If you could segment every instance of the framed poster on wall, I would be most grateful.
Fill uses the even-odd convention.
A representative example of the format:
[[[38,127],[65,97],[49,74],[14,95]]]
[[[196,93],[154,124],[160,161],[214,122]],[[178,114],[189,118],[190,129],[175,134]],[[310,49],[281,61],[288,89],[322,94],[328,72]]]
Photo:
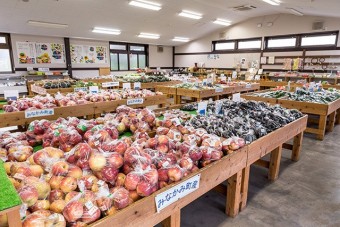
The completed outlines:
[[[36,52],[35,43],[33,42],[18,42],[16,43],[17,49],[17,55],[19,64],[35,64],[36,62]]]

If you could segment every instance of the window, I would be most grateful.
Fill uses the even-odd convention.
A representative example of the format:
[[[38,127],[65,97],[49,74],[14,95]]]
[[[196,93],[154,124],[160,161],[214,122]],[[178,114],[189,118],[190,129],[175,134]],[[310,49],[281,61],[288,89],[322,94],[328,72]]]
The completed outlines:
[[[139,68],[145,68],[147,64],[147,52],[148,46],[146,45],[140,44],[118,43],[110,43],[110,55],[111,71],[122,71],[135,70]]]
[[[235,48],[235,42],[233,41],[229,42],[219,42],[215,43],[215,50],[234,50]]]
[[[10,41],[10,35],[8,34],[1,34],[0,32],[0,73],[10,73],[14,72],[13,67],[13,63],[11,46]]]
[[[330,34],[315,34],[302,36],[301,41],[301,46],[336,46],[338,34],[337,33],[334,33]]]
[[[266,40],[266,48],[270,49],[281,48],[285,48],[289,47],[293,48],[297,46],[297,37],[281,37],[276,38],[272,37],[273,38],[267,37]]]
[[[256,39],[258,40],[253,40],[239,41],[238,44],[238,49],[261,49],[262,41],[261,39]]]

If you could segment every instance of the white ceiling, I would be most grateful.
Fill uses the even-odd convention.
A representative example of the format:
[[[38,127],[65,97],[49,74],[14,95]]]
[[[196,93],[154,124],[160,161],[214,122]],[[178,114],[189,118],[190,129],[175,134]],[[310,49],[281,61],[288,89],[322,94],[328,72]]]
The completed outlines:
[[[261,0],[150,0],[162,4],[162,8],[159,12],[135,7],[129,5],[127,0],[29,0],[29,2],[24,2],[21,0],[0,0],[0,32],[64,37],[85,38],[100,40],[119,41],[123,41],[164,45],[178,45],[182,44],[171,41],[174,36],[187,37],[193,40],[223,28],[223,26],[211,23],[215,18],[223,18],[229,20],[234,24],[248,19],[254,17],[279,13],[287,13],[287,8],[294,8],[302,12],[306,15],[340,17],[340,0],[281,0],[282,4],[279,6],[273,6],[266,3]],[[44,28],[26,25],[28,20],[33,20],[67,24],[70,26],[66,29]],[[123,33],[118,36],[91,33],[94,26],[120,29]],[[194,20],[181,17],[177,15],[182,9],[198,12],[203,14],[202,20]],[[154,33],[162,35],[159,40],[149,40],[136,37],[141,32]],[[252,11],[238,12],[232,10],[229,8],[248,4],[258,7]]]

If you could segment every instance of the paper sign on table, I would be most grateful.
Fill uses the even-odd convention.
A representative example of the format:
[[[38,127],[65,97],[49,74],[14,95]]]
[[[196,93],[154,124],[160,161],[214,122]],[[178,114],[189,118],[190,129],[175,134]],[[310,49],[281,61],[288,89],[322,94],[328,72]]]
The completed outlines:
[[[197,114],[202,115],[206,115],[206,111],[208,102],[206,101],[202,102],[199,102],[198,105]]]
[[[259,69],[258,72],[259,75],[263,74],[263,69]]]
[[[215,87],[215,92],[218,93],[223,92],[223,88],[221,87],[217,87],[216,89]]]
[[[236,79],[237,77],[237,72],[235,71],[233,71],[232,76],[233,79]]]
[[[207,84],[207,79],[203,79],[203,86],[206,86]]]
[[[134,90],[140,90],[141,88],[141,82],[135,82],[134,85]]]
[[[278,79],[278,82],[282,82],[282,79]]]
[[[88,90],[88,88],[86,87],[75,87],[74,90],[74,92],[83,91],[87,92]]]
[[[231,82],[231,77],[228,77],[228,82]]]
[[[247,85],[246,83],[246,88],[249,89],[253,86],[252,85],[248,83]]]
[[[54,109],[41,109],[37,110],[26,110],[25,113],[25,118],[30,118],[46,116],[54,115]]]
[[[157,195],[156,195],[155,199],[156,207],[158,213],[162,210],[168,206],[198,189],[200,184],[200,174],[197,174],[197,175],[161,193]]]
[[[130,105],[143,104],[144,100],[143,98],[137,98],[133,99],[128,99],[127,101],[127,105]]]
[[[256,75],[255,78],[255,80],[260,80],[260,75]]]
[[[236,93],[232,95],[232,101],[236,102],[240,102],[241,100],[241,98],[240,93]]]
[[[48,68],[38,68],[38,71],[43,72],[47,72],[51,70]]]
[[[89,92],[93,94],[98,94],[99,93],[99,89],[98,86],[90,86],[89,88]]]
[[[131,83],[123,83],[123,89],[131,89]]]
[[[220,78],[221,81],[226,81],[226,75],[225,77],[223,73]],[[223,75],[223,76],[222,77],[222,75]]]
[[[109,87],[115,87],[119,86],[119,82],[104,82],[106,83],[102,83],[102,87],[106,88]]]
[[[4,90],[4,98],[7,100],[17,100],[19,97],[19,91],[17,90]]]

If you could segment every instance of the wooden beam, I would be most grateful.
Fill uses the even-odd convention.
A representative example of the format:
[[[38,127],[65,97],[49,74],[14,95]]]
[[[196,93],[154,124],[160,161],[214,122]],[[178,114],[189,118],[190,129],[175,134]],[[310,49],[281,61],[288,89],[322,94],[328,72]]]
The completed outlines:
[[[298,161],[300,159],[300,155],[302,146],[303,132],[300,133],[294,137],[293,147],[292,151],[291,160],[296,161]]]
[[[281,145],[275,149],[271,152],[270,161],[269,171],[268,176],[269,180],[274,181],[278,178],[280,166],[281,157],[282,153],[282,145]]]
[[[258,160],[254,163],[255,165],[263,167],[269,169],[270,165],[269,161],[265,161],[265,160],[260,159]]]
[[[247,202],[248,190],[249,184],[250,166],[248,166],[242,170],[242,174],[241,191],[241,198],[239,211],[241,211],[245,209]]]
[[[231,217],[236,217],[238,214],[240,209],[239,207],[240,203],[241,185],[242,175],[242,171],[240,171],[238,172],[228,179],[227,201],[226,214]]]

